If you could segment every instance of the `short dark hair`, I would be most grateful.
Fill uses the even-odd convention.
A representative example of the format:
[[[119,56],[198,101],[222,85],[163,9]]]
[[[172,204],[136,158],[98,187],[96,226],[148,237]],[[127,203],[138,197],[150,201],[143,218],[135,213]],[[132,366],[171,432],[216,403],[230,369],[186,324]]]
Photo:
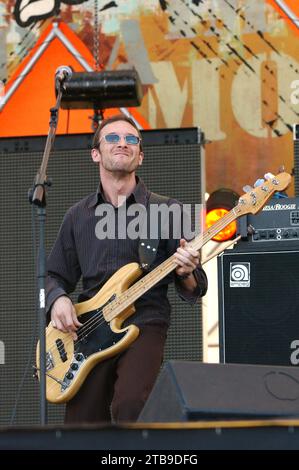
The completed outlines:
[[[99,144],[99,138],[101,131],[105,126],[114,122],[123,121],[128,123],[137,130],[140,140],[140,149],[142,152],[142,139],[140,131],[137,126],[133,119],[129,117],[122,113],[110,117],[103,120],[102,120],[93,137],[92,147],[94,148],[98,148]]]

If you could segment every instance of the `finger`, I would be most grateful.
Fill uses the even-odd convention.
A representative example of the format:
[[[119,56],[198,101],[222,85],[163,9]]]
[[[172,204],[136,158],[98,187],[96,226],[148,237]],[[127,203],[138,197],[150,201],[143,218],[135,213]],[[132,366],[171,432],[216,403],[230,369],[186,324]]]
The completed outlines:
[[[65,332],[69,332],[75,330],[76,328],[73,322],[71,314],[71,311],[66,311],[68,312],[64,312],[60,313],[60,315],[55,317],[55,321],[58,329],[60,329]],[[58,327],[62,326],[61,327],[61,328]]]
[[[184,239],[180,239],[180,245],[181,247],[185,247],[187,243],[188,242]]]
[[[65,324],[66,329],[70,332],[75,332],[78,328],[75,324],[73,320],[73,319],[72,315],[71,317],[67,317],[67,318],[64,324]]]
[[[195,257],[199,257],[199,253],[195,250],[190,247],[184,247],[186,248],[180,247],[179,247],[176,252],[187,255],[187,254],[192,256]]]
[[[196,267],[195,264],[188,264],[187,266],[187,264],[180,261],[179,260],[178,265],[179,267],[183,269],[184,273],[183,272],[180,274],[185,274],[193,272]]]
[[[65,331],[65,333],[67,333],[75,342],[78,338],[77,333],[74,331]]]
[[[190,247],[187,247],[186,250],[187,251],[195,258],[199,258],[199,254],[198,251]]]
[[[78,337],[76,332],[73,331],[69,333],[71,334],[73,340],[75,341],[79,338]]]
[[[180,247],[177,249],[177,253],[178,252],[185,255],[189,254],[193,257],[195,258],[199,258],[199,253],[194,249],[190,247],[186,247],[184,248]]]
[[[175,254],[176,257],[182,259],[182,258],[189,259],[195,258],[191,253],[184,249],[182,249],[178,248],[177,252]]]
[[[194,254],[189,251],[185,250],[181,250],[176,253],[180,254],[178,255],[186,259],[190,259],[193,262],[197,264],[199,264],[200,260],[198,253],[196,251]]]
[[[56,327],[58,330],[66,333],[67,331],[67,330],[64,325],[61,321],[60,319],[56,318],[55,322],[56,326]]]
[[[184,259],[189,260],[185,262],[187,263],[191,263],[193,266],[197,267],[199,264],[199,258],[195,257],[189,257]]]
[[[78,328],[78,327],[82,326],[82,322],[81,324],[77,317],[75,310],[76,309],[73,309],[72,314],[73,321],[74,325]]]
[[[176,253],[175,259],[178,261],[180,265],[184,264],[189,266],[193,266],[194,268],[198,265],[199,261],[199,259],[197,258],[195,258],[188,254],[186,255],[187,254]]]

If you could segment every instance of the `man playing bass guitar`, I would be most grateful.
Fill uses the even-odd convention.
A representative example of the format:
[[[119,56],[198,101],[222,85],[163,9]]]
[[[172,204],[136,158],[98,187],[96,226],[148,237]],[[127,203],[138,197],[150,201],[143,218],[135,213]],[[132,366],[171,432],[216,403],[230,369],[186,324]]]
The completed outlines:
[[[102,121],[94,136],[92,152],[92,159],[99,167],[100,182],[97,191],[81,200],[67,211],[55,243],[48,258],[47,297],[47,310],[51,318],[51,324],[57,332],[68,333],[74,342],[78,341],[79,332],[82,327],[84,315],[78,316],[69,295],[75,288],[78,281],[82,277],[83,289],[78,302],[83,302],[93,298],[111,277],[121,268],[129,263],[139,263],[139,240],[128,236],[131,217],[126,218],[125,227],[115,227],[125,229],[126,237],[102,237],[99,233],[99,214],[104,203],[117,221],[117,215],[123,203],[129,208],[136,203],[148,207],[150,192],[136,175],[136,170],[142,163],[144,157],[140,133],[133,120],[124,115],[118,115]],[[207,289],[207,278],[201,266],[198,252],[187,245],[184,234],[175,239],[170,229],[168,238],[160,238],[153,266],[156,267],[173,255],[176,268],[134,302],[135,312],[123,317],[125,326],[132,324],[137,326],[139,330],[137,337],[123,350],[93,366],[77,391],[67,403],[65,422],[70,423],[135,421],[143,407],[158,375],[163,358],[163,351],[170,320],[170,307],[167,297],[167,286],[173,279],[181,297],[191,303],[195,303],[197,299],[205,294]],[[167,199],[167,205],[180,204],[175,199]],[[60,348],[60,354],[63,361],[64,353]]]

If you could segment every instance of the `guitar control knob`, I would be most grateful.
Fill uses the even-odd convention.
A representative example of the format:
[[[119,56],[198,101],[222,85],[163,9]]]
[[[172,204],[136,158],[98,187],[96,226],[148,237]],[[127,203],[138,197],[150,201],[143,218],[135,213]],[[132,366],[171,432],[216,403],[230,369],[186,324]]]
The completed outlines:
[[[78,369],[79,367],[77,363],[72,363],[70,367],[73,371],[79,370]]]
[[[76,354],[75,357],[75,359],[79,362],[83,360],[84,356],[81,354]]]
[[[66,374],[66,378],[69,380],[72,380],[74,376],[73,373],[69,372]]]

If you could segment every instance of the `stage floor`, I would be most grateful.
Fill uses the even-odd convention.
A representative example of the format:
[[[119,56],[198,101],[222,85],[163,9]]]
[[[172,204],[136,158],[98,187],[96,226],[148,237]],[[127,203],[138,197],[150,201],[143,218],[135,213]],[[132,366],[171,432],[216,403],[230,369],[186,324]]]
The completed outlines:
[[[130,451],[145,450],[198,451],[220,450],[299,450],[299,419],[277,420],[268,419],[266,420],[236,421],[211,421],[168,423],[141,423],[122,425],[89,425],[77,427],[64,426],[4,427],[0,428],[0,450],[89,450],[112,451],[123,450]]]

